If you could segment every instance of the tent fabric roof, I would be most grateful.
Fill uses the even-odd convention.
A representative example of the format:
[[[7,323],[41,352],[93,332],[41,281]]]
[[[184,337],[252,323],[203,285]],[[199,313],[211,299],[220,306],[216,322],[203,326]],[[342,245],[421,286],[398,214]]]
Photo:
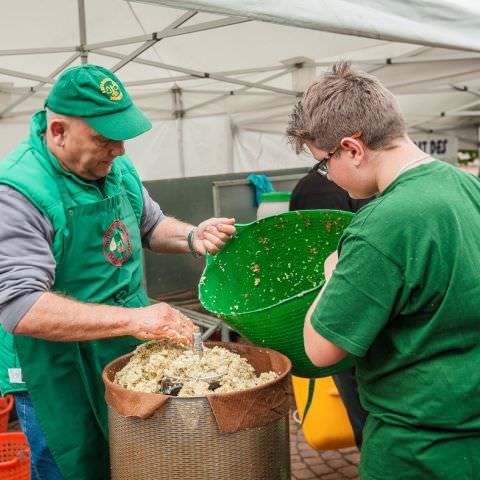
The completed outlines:
[[[283,132],[287,115],[297,97],[316,73],[340,59],[350,59],[361,68],[374,73],[396,94],[411,131],[454,131],[475,147],[480,118],[480,6],[476,0],[451,1],[341,0],[238,0],[178,1],[150,0],[141,2],[121,0],[50,0],[44,3],[33,0],[15,0],[3,12],[4,24],[0,32],[0,118],[3,125],[25,120],[32,111],[42,107],[44,98],[55,78],[67,66],[85,62],[101,64],[117,72],[139,105],[154,120],[230,115],[234,127],[269,132]]]
[[[430,46],[480,51],[480,38],[478,34],[480,11],[480,4],[474,0],[460,0],[456,1],[444,0],[406,0],[402,1],[394,0],[364,0],[360,2],[353,0],[194,0],[187,1],[176,0],[133,0],[148,3],[235,16],[241,16],[256,20],[329,32]]]

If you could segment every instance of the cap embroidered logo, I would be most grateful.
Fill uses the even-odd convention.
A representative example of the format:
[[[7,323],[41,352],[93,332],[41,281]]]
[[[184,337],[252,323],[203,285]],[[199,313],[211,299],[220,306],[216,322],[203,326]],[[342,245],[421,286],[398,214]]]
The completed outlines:
[[[100,86],[100,90],[104,95],[109,96],[109,99],[113,101],[119,101],[123,98],[123,94],[119,86],[115,81],[108,77],[106,77],[101,81]]]

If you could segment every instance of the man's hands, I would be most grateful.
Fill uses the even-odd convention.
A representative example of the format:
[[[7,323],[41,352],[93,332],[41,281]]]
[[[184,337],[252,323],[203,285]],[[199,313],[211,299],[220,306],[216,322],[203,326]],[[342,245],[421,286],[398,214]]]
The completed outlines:
[[[235,220],[234,218],[210,218],[199,224],[194,233],[193,240],[193,245],[195,252],[201,255],[205,255],[207,253],[214,254],[224,247],[225,243],[229,241],[236,232],[236,230],[234,226]]]
[[[133,330],[132,335],[143,340],[150,340],[164,338],[169,338],[181,343],[188,344],[192,342],[192,338],[195,327],[192,321],[180,312],[166,303],[161,302],[144,308],[133,309]]]
[[[232,218],[211,218],[202,222],[196,227],[171,217],[166,217],[158,223],[154,229],[149,242],[149,247],[152,251],[160,253],[185,253],[194,252],[200,255],[204,255],[207,253],[216,254],[225,244],[236,232],[234,225],[236,219]]]
[[[180,343],[191,343],[195,326],[191,320],[177,310],[165,303],[158,303],[150,306],[138,308],[128,308],[117,306],[92,304],[82,302],[49,292],[44,292],[20,321],[14,331],[17,335],[26,335],[50,341],[82,341],[125,336],[133,336],[143,339],[151,339],[170,338]]]

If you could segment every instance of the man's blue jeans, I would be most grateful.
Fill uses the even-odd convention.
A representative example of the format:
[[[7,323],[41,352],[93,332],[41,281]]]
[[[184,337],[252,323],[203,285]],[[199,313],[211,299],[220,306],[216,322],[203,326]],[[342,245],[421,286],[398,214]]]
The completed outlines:
[[[62,480],[63,478],[55,462],[51,453],[46,444],[45,438],[41,430],[38,420],[28,393],[24,392],[14,392],[16,409],[18,418],[22,431],[26,435],[31,451],[31,480]]]

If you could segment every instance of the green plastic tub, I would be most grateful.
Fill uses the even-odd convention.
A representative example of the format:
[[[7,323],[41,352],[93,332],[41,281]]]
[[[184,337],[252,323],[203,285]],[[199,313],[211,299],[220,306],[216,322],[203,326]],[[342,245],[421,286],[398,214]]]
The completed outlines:
[[[289,212],[264,218],[245,225],[237,225],[237,234],[217,255],[208,257],[206,266],[199,284],[199,298],[204,307],[221,318],[231,327],[254,344],[274,349],[289,357],[293,366],[292,373],[297,376],[312,378],[327,376],[345,369],[353,363],[350,357],[335,365],[322,368],[314,366],[307,357],[303,345],[303,324],[306,313],[324,283],[323,266],[326,257],[335,250],[342,233],[353,217],[352,213],[333,210],[306,210]]]

